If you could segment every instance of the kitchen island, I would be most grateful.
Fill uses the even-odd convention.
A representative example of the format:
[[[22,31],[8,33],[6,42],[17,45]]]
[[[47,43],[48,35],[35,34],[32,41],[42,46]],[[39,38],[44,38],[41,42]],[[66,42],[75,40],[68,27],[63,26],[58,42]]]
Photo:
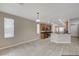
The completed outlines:
[[[69,33],[51,33],[51,42],[60,43],[71,43],[71,34]]]

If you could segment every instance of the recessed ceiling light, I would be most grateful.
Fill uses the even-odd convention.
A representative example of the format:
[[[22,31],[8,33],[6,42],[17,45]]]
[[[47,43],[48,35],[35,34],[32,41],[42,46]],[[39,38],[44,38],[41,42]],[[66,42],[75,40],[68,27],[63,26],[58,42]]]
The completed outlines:
[[[18,3],[19,5],[24,6],[24,3]]]

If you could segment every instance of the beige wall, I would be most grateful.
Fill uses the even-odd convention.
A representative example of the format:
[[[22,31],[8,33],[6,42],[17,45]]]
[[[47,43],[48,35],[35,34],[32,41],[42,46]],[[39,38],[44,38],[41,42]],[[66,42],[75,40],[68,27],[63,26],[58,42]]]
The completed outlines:
[[[36,26],[35,22],[31,21],[27,19],[22,18],[17,16],[15,16],[8,14],[4,13],[0,13],[0,48],[1,48],[14,45],[19,43],[31,41],[29,40],[35,40],[36,38]],[[3,29],[4,23],[2,22],[4,22],[3,18],[6,17],[13,18],[15,22],[14,29],[15,33],[14,31],[14,38],[5,39],[4,36],[4,27]]]

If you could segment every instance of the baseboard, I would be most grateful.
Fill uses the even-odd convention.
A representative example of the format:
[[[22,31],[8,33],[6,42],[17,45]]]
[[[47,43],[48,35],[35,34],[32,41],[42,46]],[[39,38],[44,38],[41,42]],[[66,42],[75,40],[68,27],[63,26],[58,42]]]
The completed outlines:
[[[0,50],[6,49],[9,48],[16,46],[23,44],[28,43],[32,41],[38,40],[39,39],[35,39],[31,40],[22,42],[18,42],[18,43],[7,46],[0,48]]]

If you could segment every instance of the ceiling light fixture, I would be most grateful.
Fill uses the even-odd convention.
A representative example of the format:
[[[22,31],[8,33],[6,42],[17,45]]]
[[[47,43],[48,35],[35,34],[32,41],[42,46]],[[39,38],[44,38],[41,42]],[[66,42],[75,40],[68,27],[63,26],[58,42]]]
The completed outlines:
[[[24,6],[24,3],[18,3],[19,5]]]
[[[37,15],[36,22],[39,23],[40,22],[39,15],[39,9],[37,9]]]

